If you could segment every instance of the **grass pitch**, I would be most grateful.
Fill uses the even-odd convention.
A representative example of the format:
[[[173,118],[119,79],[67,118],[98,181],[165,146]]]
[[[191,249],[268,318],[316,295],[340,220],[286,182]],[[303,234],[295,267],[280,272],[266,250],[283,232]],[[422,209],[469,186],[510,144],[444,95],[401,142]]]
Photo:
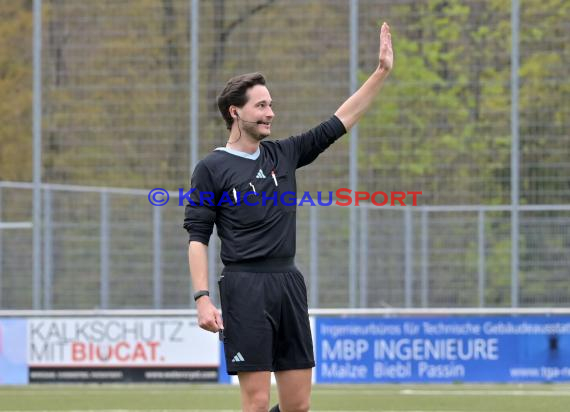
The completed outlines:
[[[566,385],[374,385],[351,385],[333,386],[315,385],[313,390],[311,411],[320,411],[436,412],[570,412],[570,386]],[[24,412],[31,411],[91,412],[190,412],[207,411],[236,412],[240,410],[239,387],[229,385],[49,385],[33,385],[24,387],[0,387],[0,411]],[[272,393],[272,402],[276,402],[277,396],[274,387]]]

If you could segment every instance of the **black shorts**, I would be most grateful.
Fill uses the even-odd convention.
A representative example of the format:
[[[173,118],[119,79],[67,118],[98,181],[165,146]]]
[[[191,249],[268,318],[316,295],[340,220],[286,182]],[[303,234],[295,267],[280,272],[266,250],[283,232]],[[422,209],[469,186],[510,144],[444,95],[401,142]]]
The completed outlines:
[[[232,264],[225,267],[218,282],[219,286],[224,327],[223,338],[226,363],[228,374],[234,375],[242,371],[275,371],[311,368],[315,366],[312,339],[308,314],[307,293],[303,276],[295,266],[292,259],[274,259],[258,262]]]

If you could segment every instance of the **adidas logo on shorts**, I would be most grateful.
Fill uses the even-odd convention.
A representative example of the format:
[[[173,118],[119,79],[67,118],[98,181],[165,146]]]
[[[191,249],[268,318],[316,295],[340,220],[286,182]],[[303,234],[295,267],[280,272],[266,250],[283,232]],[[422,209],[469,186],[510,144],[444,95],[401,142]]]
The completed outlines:
[[[245,361],[243,357],[239,351],[234,357],[232,360],[232,363],[237,362],[241,362]]]

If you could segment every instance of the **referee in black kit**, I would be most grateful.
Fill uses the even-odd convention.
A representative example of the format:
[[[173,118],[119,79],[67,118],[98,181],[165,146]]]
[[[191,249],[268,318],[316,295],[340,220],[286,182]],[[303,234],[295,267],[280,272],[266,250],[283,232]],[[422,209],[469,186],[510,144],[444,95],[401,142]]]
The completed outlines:
[[[184,228],[189,232],[189,263],[200,328],[213,332],[220,332],[223,337],[228,374],[239,377],[243,412],[267,411],[269,407],[271,371],[275,372],[280,403],[270,411],[298,412],[309,410],[312,370],[315,365],[308,313],[307,294],[303,276],[295,266],[294,259],[296,248],[296,209],[293,195],[285,196],[286,192],[296,193],[295,171],[299,168],[309,164],[356,123],[370,106],[392,68],[393,56],[389,27],[385,22],[380,30],[379,65],[358,91],[345,101],[330,119],[300,135],[281,140],[263,141],[269,135],[274,115],[271,98],[263,76],[258,73],[241,75],[230,79],[216,101],[230,134],[226,146],[216,149],[197,164],[191,179],[192,194],[185,210]],[[207,247],[215,223],[221,242],[221,257],[224,267],[218,282],[224,320],[209,298]]]

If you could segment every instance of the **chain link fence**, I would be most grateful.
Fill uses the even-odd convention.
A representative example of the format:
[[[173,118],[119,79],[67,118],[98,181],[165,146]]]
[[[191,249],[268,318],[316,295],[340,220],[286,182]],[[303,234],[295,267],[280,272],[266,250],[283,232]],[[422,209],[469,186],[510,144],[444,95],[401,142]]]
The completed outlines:
[[[40,93],[26,99],[2,120],[30,163],[22,163],[2,140],[0,203],[0,309],[49,308],[185,308],[192,305],[182,207],[173,196],[166,207],[152,207],[146,197],[151,188],[162,187],[175,196],[180,188],[189,189],[189,174],[195,162],[216,147],[225,145],[227,134],[214,99],[230,76],[259,70],[266,76],[276,112],[272,138],[286,138],[325,120],[374,69],[378,59],[378,29],[383,20],[390,22],[395,53],[395,68],[376,103],[355,129],[297,174],[299,191],[326,192],[348,187],[364,191],[422,191],[417,207],[298,207],[297,263],[307,279],[310,307],[368,307],[563,306],[570,304],[570,91],[567,68],[570,64],[570,5],[564,1],[521,0],[519,9],[503,1],[243,0],[137,0],[113,1],[37,0],[32,3],[42,12],[38,40],[32,48],[33,8],[30,1],[1,5],[29,31],[21,41],[6,41],[6,51],[25,63],[29,74],[33,56],[39,57]],[[31,152],[41,152],[41,186],[7,180],[32,181]],[[210,245],[211,286],[221,269],[217,237]],[[32,78],[25,75],[14,81],[22,95],[32,96]],[[32,124],[40,126],[41,145],[32,147]],[[38,203],[41,211],[37,234],[30,226]],[[34,235],[41,245],[34,268]],[[513,157],[513,141],[518,142],[518,155]],[[32,104],[42,108],[34,119]],[[9,222],[24,222],[22,227],[10,227]]]

